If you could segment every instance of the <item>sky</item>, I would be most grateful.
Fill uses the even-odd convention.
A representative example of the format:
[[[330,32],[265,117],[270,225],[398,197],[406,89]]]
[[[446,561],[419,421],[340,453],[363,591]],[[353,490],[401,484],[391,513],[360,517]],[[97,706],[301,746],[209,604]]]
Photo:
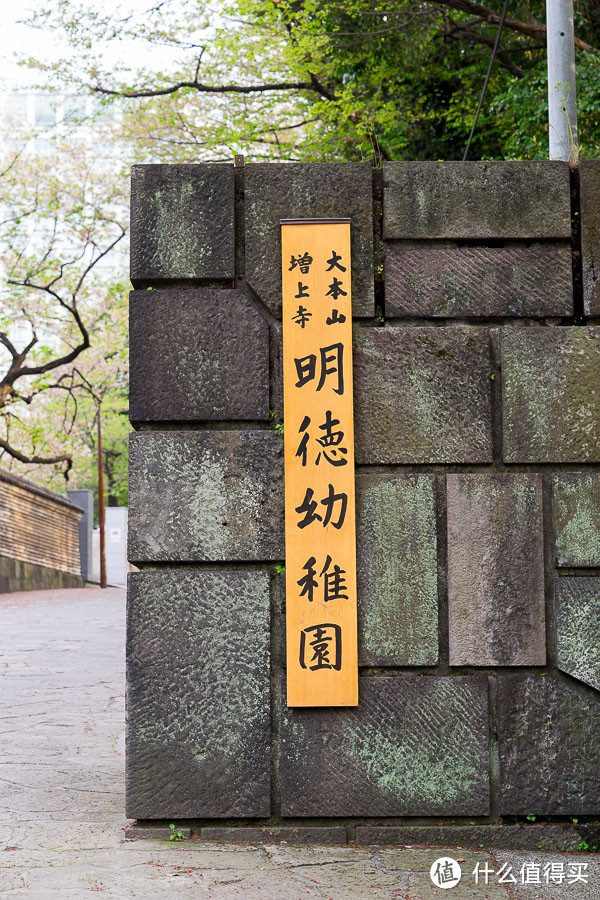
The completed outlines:
[[[18,4],[10,0],[0,0],[0,20],[2,24],[0,28],[0,76],[2,87],[6,90],[14,90],[22,86],[31,85],[35,80],[33,74],[17,66],[15,58],[15,51],[19,53],[43,54],[47,49],[48,42],[44,35],[19,23],[19,19],[23,18],[31,7],[30,3]]]
[[[0,0],[0,90],[13,91],[32,86],[40,81],[40,75],[17,64],[17,57],[21,55],[37,57],[47,60],[57,59],[69,53],[66,44],[61,45],[58,41],[56,33],[48,34],[23,24],[31,11],[40,8],[40,2],[7,0]],[[115,49],[115,60],[129,52],[136,62],[142,64],[150,59],[149,55],[151,51],[153,66],[172,58],[172,54],[165,50],[164,60],[160,60],[160,49],[155,46],[145,55],[143,45],[132,41],[120,43]],[[151,0],[84,0],[84,4],[91,8],[98,7],[104,12],[116,9],[122,16],[131,10],[143,13],[152,4]],[[54,0],[45,0],[51,4]]]

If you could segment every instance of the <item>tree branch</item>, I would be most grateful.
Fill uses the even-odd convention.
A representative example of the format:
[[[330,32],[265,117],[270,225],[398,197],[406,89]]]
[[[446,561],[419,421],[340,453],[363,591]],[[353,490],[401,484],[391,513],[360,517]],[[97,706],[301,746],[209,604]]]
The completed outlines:
[[[58,276],[46,285],[38,285],[26,279],[20,282],[12,279],[8,279],[8,284],[45,292],[55,298],[59,304],[71,314],[78,327],[82,339],[69,353],[40,365],[34,366],[22,366],[24,358],[37,340],[34,332],[34,340],[22,353],[18,366],[12,365],[7,374],[0,383],[0,387],[10,388],[16,380],[22,377],[43,374],[68,364],[78,357],[81,352],[90,346],[89,334],[77,307],[77,293],[81,288],[84,280],[89,273],[117,244],[125,235],[124,229],[119,225],[120,233],[103,251],[98,253],[85,268],[78,280],[72,295],[72,302],[68,303],[52,288],[60,276]],[[61,264],[61,275],[64,268],[66,264]]]
[[[72,457],[67,454],[63,454],[53,457],[28,456],[12,447],[6,440],[0,437],[0,447],[13,458],[21,462],[28,464],[40,464],[47,465],[65,462],[66,466],[64,473],[65,480],[68,480],[68,474],[72,466]]]
[[[165,88],[155,89],[127,90],[117,90],[105,88],[100,85],[91,85],[90,90],[107,95],[128,98],[138,98],[162,96],[172,94],[186,88],[192,89],[200,92],[217,94],[230,93],[238,93],[242,94],[261,93],[276,91],[307,90],[320,92],[313,82],[284,82],[260,85],[238,85],[234,84],[222,85],[208,85],[195,79],[191,81],[182,81]]]
[[[13,359],[13,360],[17,359],[19,355],[18,352],[6,334],[2,332],[0,335],[0,342],[7,348]]]
[[[491,24],[498,24],[501,16],[492,9],[473,0],[425,0],[434,5],[450,8],[476,16]],[[507,17],[503,27],[535,38],[546,43],[547,33],[546,25],[536,22],[527,22]],[[579,49],[596,53],[600,52],[585,41],[575,37],[575,46]]]
[[[494,38],[478,32],[473,31],[466,27],[462,27],[460,23],[455,22],[453,28],[446,31],[444,36],[452,40],[466,40],[475,43],[493,47],[495,42]],[[499,48],[496,54],[499,62],[510,72],[517,77],[522,77],[524,73],[523,69],[513,62],[507,49]]]

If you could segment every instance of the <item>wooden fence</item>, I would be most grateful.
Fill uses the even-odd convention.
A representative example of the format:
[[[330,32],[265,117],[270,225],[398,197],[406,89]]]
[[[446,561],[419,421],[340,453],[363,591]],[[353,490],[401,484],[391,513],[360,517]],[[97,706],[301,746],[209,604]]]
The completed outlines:
[[[78,525],[82,512],[65,498],[37,486],[28,481],[0,469],[0,592],[53,587],[78,586],[82,584],[79,548]]]

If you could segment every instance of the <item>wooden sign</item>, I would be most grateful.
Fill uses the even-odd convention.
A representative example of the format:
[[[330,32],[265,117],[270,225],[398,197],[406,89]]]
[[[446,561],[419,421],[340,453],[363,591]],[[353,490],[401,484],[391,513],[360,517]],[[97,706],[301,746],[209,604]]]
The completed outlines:
[[[287,706],[355,706],[358,702],[355,506],[352,354],[350,219],[330,220],[282,220],[283,354],[284,388],[286,584]]]

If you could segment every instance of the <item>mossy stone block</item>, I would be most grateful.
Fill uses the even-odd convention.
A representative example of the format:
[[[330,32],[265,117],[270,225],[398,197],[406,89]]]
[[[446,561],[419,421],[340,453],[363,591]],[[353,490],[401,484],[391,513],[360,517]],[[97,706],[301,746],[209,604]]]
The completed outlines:
[[[500,812],[504,815],[558,815],[562,816],[597,815],[600,808],[600,705],[571,687],[563,684],[547,674],[499,675],[497,679],[497,699],[500,766]]]
[[[584,296],[584,309],[586,314],[590,316],[600,316],[600,160],[581,160],[579,164],[581,208],[581,234]]]
[[[438,660],[438,595],[436,509],[433,478],[428,475],[372,475],[360,474],[357,478],[357,520],[359,639],[359,664],[377,666],[420,666],[435,665]]]
[[[525,328],[503,328],[502,333],[503,432],[503,454],[505,462],[591,463],[600,461],[600,327],[542,327],[534,326]]]
[[[564,672],[600,691],[600,577],[557,577],[555,581],[555,620],[557,665]]]
[[[542,499],[542,477],[536,474],[479,473],[447,475],[448,534],[448,586],[450,665],[506,666],[513,665],[543,665],[546,660]]]
[[[524,239],[571,238],[570,181],[568,163],[559,161],[527,161],[423,162],[384,162],[384,238],[389,239]]]
[[[131,279],[135,288],[151,281],[233,279],[235,275],[234,244],[234,180],[233,165],[206,163],[202,164],[170,164],[138,165],[133,167],[131,185]]]
[[[370,317],[374,316],[374,262],[372,204],[372,170],[369,163],[352,163],[322,163],[300,164],[276,163],[250,164],[244,167],[246,276],[250,285],[275,315],[281,315],[281,219],[351,218],[352,298],[353,315]]]
[[[364,677],[359,679],[359,702],[357,707],[329,709],[283,709],[280,755],[281,808],[283,816],[376,816],[487,815],[489,810],[488,704],[486,679],[478,677],[403,677]]]
[[[555,559],[557,565],[573,567],[600,567],[600,475],[596,473],[592,474],[572,473],[556,475],[553,480],[553,510],[555,541]]]
[[[130,298],[130,420],[135,421],[265,420],[269,418],[269,362],[268,325],[243,292],[238,290],[193,289],[179,290],[133,291]]]
[[[480,463],[492,461],[491,418],[491,367],[488,329],[481,327],[458,327],[454,328],[389,326],[385,327],[356,327],[354,333],[355,426],[357,462],[364,464]]]
[[[226,431],[204,432],[140,432],[130,435],[129,478],[129,533],[128,554],[131,561],[229,561],[280,560],[284,555],[283,490],[283,439],[279,434],[269,431]]]
[[[130,574],[128,590],[127,677],[127,816],[142,819],[266,816],[270,814],[269,597],[269,574],[264,571],[224,571],[164,570]]]

